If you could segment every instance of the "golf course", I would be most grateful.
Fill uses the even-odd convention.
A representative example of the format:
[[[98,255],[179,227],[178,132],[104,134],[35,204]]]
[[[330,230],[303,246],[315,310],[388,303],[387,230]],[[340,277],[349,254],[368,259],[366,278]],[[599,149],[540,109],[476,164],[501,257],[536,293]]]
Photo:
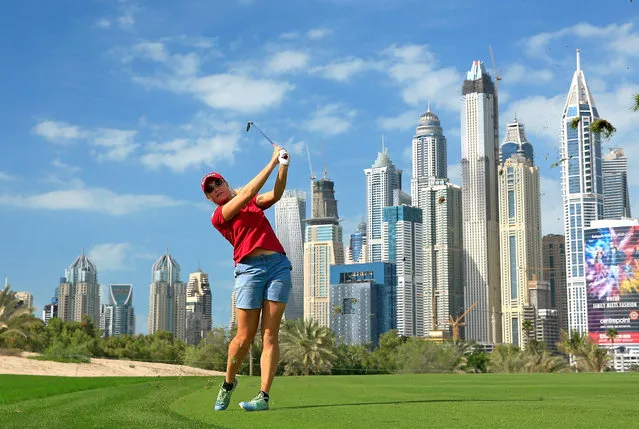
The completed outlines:
[[[271,391],[271,408],[268,412],[248,413],[238,408],[237,403],[251,398],[259,389],[259,377],[242,377],[228,410],[223,412],[211,411],[222,377],[108,377],[97,378],[0,375],[0,428],[321,428],[341,427],[354,428],[425,428],[480,427],[493,428],[552,428],[635,427],[639,419],[639,373],[561,373],[557,374],[482,374],[334,376],[278,377]]]

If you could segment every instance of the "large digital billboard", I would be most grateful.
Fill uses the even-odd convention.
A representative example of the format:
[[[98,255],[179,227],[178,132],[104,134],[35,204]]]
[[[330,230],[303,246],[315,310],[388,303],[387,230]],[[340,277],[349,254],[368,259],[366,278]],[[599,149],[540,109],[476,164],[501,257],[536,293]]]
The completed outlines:
[[[607,334],[610,328],[614,328],[619,334],[614,340],[615,344],[639,344],[639,226],[624,226],[622,227],[592,228],[584,229],[585,251],[585,270],[587,294],[588,328],[590,336],[599,344],[611,344]]]

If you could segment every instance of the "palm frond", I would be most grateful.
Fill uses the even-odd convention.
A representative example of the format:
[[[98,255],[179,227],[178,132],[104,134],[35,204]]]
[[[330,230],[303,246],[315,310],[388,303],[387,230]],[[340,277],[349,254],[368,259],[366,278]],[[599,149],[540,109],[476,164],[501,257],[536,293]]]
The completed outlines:
[[[616,132],[616,128],[612,124],[606,120],[602,119],[598,119],[589,124],[589,128],[592,132],[597,133],[604,139],[610,139],[615,132]]]

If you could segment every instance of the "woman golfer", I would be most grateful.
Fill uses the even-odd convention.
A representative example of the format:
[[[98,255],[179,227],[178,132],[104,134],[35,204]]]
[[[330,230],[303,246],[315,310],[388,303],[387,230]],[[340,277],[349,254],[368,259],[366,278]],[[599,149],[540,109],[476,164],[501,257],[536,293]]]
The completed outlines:
[[[270,207],[280,199],[286,186],[289,157],[285,149],[275,145],[269,163],[245,186],[237,192],[230,188],[226,180],[218,173],[210,173],[202,179],[201,186],[207,198],[218,206],[210,218],[213,225],[233,246],[237,324],[237,333],[229,345],[225,380],[219,391],[214,410],[225,410],[229,406],[231,395],[238,384],[236,375],[249,350],[261,319],[261,331],[263,342],[263,350],[261,356],[261,390],[254,399],[238,404],[246,411],[269,410],[269,392],[279,361],[279,348],[278,337],[280,324],[292,286],[291,277],[291,264],[263,211]],[[258,195],[272,171],[280,164],[273,190]]]

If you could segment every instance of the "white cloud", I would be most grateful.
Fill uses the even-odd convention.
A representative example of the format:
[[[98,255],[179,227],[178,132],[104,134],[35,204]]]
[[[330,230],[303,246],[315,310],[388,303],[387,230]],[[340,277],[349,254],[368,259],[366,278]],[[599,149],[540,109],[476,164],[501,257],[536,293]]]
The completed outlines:
[[[306,122],[305,129],[329,135],[336,135],[347,131],[352,126],[352,121],[357,114],[356,110],[348,110],[338,104],[330,104],[316,110],[311,116],[310,119]]]
[[[236,73],[223,73],[198,76],[201,60],[199,55],[193,52],[186,54],[171,54],[163,43],[157,42],[144,42],[134,46],[128,54],[123,58],[123,62],[130,62],[139,58],[151,60],[163,64],[168,72],[159,72],[152,76],[146,76],[136,75],[132,80],[144,86],[163,89],[180,94],[190,94],[214,109],[229,110],[242,113],[250,113],[262,111],[279,105],[287,93],[291,91],[296,87],[288,82],[270,79],[254,78],[245,75],[245,70],[240,70]],[[299,67],[304,58],[294,55],[285,54],[276,59],[275,67],[282,71]]]
[[[311,40],[320,40],[326,37],[331,34],[332,34],[333,30],[326,28],[317,28],[309,30],[306,34],[306,37]]]
[[[135,23],[134,12],[132,8],[127,8],[123,14],[123,15],[119,16],[117,19],[118,24],[123,28],[131,28]]]
[[[88,257],[95,263],[99,271],[112,271],[121,270],[125,268],[130,259],[128,253],[131,247],[130,243],[123,242],[125,243],[107,243],[95,245],[88,253]]]
[[[268,79],[253,79],[243,76],[227,74],[218,74],[195,79],[188,86],[188,90],[211,107],[218,109],[226,109],[244,113],[258,112],[279,105],[286,94],[295,87],[291,84]]]
[[[32,130],[36,134],[53,143],[64,144],[68,144],[85,136],[84,132],[79,127],[67,124],[63,122],[49,121],[44,121],[37,124]]]
[[[560,143],[560,120],[565,102],[565,95],[558,95],[553,97],[535,96],[528,97],[511,102],[505,111],[500,115],[501,129],[505,129],[505,124],[510,122],[516,117],[518,121],[524,124],[528,139],[535,145],[540,139],[553,143],[558,146]]]
[[[399,115],[392,117],[380,117],[378,120],[381,129],[386,130],[393,130],[406,131],[417,126],[419,119],[419,114],[414,110],[409,110]]]
[[[424,105],[431,100],[440,100],[445,109],[455,112],[459,111],[461,101],[460,88],[460,82],[463,82],[463,77],[455,68],[440,68],[437,59],[429,50],[427,45],[415,45],[397,46],[393,45],[383,51],[383,55],[388,59],[387,72],[391,79],[400,87],[403,100],[410,105]]]
[[[110,20],[104,18],[99,20],[98,20],[95,25],[100,28],[107,29],[111,27],[111,23]]]
[[[196,167],[202,165],[209,165],[207,166],[219,165],[221,161],[233,162],[235,153],[238,149],[238,145],[239,135],[218,135],[209,138],[185,139],[177,139],[162,143],[154,143],[147,146],[148,153],[142,155],[141,160],[142,164],[153,170],[161,168],[168,168],[176,172],[182,172],[191,167]]]
[[[5,172],[1,171],[0,172],[0,181],[10,181],[15,180],[15,177]]]
[[[82,168],[77,166],[72,166],[63,162],[58,158],[56,158],[51,162],[51,166],[65,171],[69,173],[74,173],[79,172],[83,169]]]
[[[639,32],[633,32],[633,23],[619,24],[612,24],[600,27],[587,23],[580,23],[551,32],[540,33],[524,39],[520,42],[525,46],[524,52],[533,57],[540,58],[552,64],[557,64],[551,56],[553,44],[561,41],[575,47],[583,46],[589,58],[593,58],[591,71],[603,75],[622,73],[629,74],[633,72],[628,65],[631,60],[639,58]]]
[[[93,133],[92,140],[92,144],[100,148],[104,148],[106,152],[95,151],[95,155],[98,160],[105,160],[120,161],[125,159],[139,146],[134,141],[137,132],[133,131],[113,129],[98,129]]]
[[[325,78],[341,82],[345,82],[355,75],[362,73],[368,70],[380,68],[380,64],[371,61],[367,61],[360,58],[355,58],[351,57],[327,65],[315,67],[310,70],[313,73],[317,73]]]
[[[60,210],[93,212],[112,215],[122,215],[160,208],[173,207],[185,204],[185,202],[175,200],[165,195],[154,194],[150,195],[138,194],[119,194],[103,188],[79,188],[47,192],[43,194],[29,196],[19,195],[0,195],[0,206],[8,206],[39,210]]]
[[[36,125],[33,129],[36,134],[51,142],[61,144],[70,144],[82,140],[86,141],[96,149],[92,150],[92,154],[99,160],[108,160],[119,161],[124,159],[134,151],[138,145],[134,141],[137,132],[132,130],[125,130],[105,128],[99,128],[94,130],[86,129],[62,122],[50,121],[43,121]]]
[[[286,51],[278,52],[268,61],[267,66],[269,72],[282,73],[303,69],[308,63],[310,57],[306,52],[288,50]]]
[[[509,84],[524,82],[528,84],[542,84],[551,81],[554,77],[554,73],[549,69],[535,69],[523,65],[519,63],[511,64],[504,72],[503,75],[503,80]],[[502,93],[500,90],[500,102],[501,100]]]
[[[278,38],[285,40],[294,40],[299,38],[299,34],[296,32],[287,32],[279,35]]]

